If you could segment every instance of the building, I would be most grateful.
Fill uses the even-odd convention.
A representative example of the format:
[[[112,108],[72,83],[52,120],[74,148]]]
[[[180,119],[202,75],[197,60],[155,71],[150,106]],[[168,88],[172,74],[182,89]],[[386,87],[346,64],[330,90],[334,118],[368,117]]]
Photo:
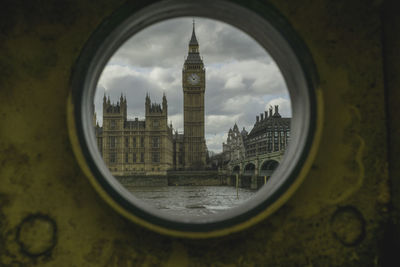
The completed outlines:
[[[291,118],[282,118],[279,112],[279,106],[274,106],[274,114],[272,107],[269,110],[269,115],[266,110],[263,115],[261,112],[260,116],[256,116],[256,121],[252,129],[248,135],[246,139],[245,145],[246,151],[246,157],[253,157],[264,154],[273,152],[284,151],[289,143],[290,139],[290,124]]]
[[[204,115],[204,109],[205,79],[205,68],[199,52],[199,45],[195,33],[195,27],[193,21],[193,29],[191,38],[189,44],[189,48],[188,55],[184,63],[182,73],[182,83],[184,98],[183,97],[184,113],[184,164],[186,169],[199,169],[204,168],[206,161],[206,147],[205,138]]]
[[[167,113],[168,107],[165,95],[163,97],[162,104],[151,103],[150,97],[146,94],[145,105],[145,120],[127,120],[127,99],[121,95],[120,101],[115,104],[110,102],[110,98],[103,97],[103,127],[96,126],[96,136],[99,149],[104,161],[113,175],[152,174],[165,174],[167,170],[173,168],[173,149],[172,126],[167,124]]]
[[[178,133],[176,130],[175,133],[173,137],[173,149],[174,155],[173,154],[174,163],[174,170],[184,170],[185,168],[185,151],[184,134]]]
[[[168,108],[166,96],[164,95],[161,104],[152,103],[148,94],[145,99],[145,120],[127,120],[127,102],[126,97],[121,96],[120,100],[115,104],[104,96],[103,103],[103,127],[98,126],[96,122],[96,114],[94,114],[95,130],[99,151],[112,174],[117,176],[138,175],[165,175],[168,170],[193,170],[204,169],[206,162],[206,151],[204,119],[204,98],[206,82],[204,65],[199,52],[199,45],[195,33],[195,26],[193,22],[193,29],[189,45],[188,54],[183,65],[182,78],[184,121],[184,133],[173,132],[172,125],[168,125]]]
[[[291,118],[283,118],[279,113],[279,106],[275,106],[273,111],[272,107],[267,111],[256,117],[256,121],[252,129],[249,134],[244,128],[240,133],[236,123],[233,129],[229,130],[226,144],[223,142],[223,153],[224,161],[222,167],[233,173],[237,173],[249,175],[263,175],[270,176],[279,164],[290,141],[290,126]]]
[[[230,129],[229,130],[228,134],[227,141],[223,143],[223,159],[224,163],[227,163],[232,160],[236,161],[244,159],[245,155],[245,141],[247,137],[248,133],[245,129],[244,126],[242,131],[240,132],[238,127],[236,123],[235,123],[234,127]]]

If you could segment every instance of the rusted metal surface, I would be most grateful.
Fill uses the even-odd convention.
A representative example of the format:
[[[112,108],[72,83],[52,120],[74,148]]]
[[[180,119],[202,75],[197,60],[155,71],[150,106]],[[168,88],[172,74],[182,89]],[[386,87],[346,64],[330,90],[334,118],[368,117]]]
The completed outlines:
[[[324,94],[324,129],[318,155],[306,180],[288,202],[269,218],[245,231],[229,236],[205,240],[184,240],[156,234],[121,217],[98,196],[79,167],[73,154],[67,133],[66,110],[70,73],[82,47],[99,23],[121,5],[120,1],[7,1],[2,4],[0,30],[0,116],[2,124],[0,133],[0,266],[162,266],[263,266],[378,266],[382,260],[379,245],[383,238],[384,225],[389,215],[387,206],[390,200],[388,181],[386,135],[380,11],[381,1],[363,1],[273,0],[276,7],[289,21],[308,46],[315,61]]]

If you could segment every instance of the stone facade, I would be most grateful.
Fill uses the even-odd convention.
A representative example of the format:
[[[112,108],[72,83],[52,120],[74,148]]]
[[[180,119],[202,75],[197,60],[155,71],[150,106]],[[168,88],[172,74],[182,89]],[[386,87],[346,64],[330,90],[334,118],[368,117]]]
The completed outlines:
[[[245,129],[245,128],[240,132],[238,127],[236,123],[235,123],[234,127],[229,130],[228,134],[227,141],[223,143],[223,161],[226,162],[233,160],[235,161],[244,159],[245,155],[245,141],[247,137],[248,133]]]
[[[195,33],[194,23],[189,45],[188,54],[183,66],[182,75],[184,122],[184,134],[173,133],[172,125],[168,125],[168,109],[167,100],[164,94],[161,104],[151,103],[150,97],[146,94],[145,105],[145,120],[127,120],[127,102],[126,97],[121,96],[120,100],[115,104],[104,96],[103,103],[103,124],[101,128],[96,122],[96,113],[93,117],[97,142],[100,153],[106,165],[114,176],[145,175],[165,175],[168,170],[199,170],[204,169],[206,162],[206,152],[204,116],[205,72],[204,65],[199,53],[199,45]]]
[[[290,139],[290,124],[291,118],[282,118],[279,112],[279,106],[275,106],[274,114],[272,107],[269,110],[269,115],[266,110],[263,115],[261,112],[260,116],[256,116],[256,121],[252,129],[248,135],[246,139],[245,145],[246,149],[246,157],[253,157],[258,155],[280,151],[284,151],[289,143]]]
[[[167,101],[164,94],[162,104],[151,103],[150,97],[147,94],[145,102],[145,120],[127,120],[127,101],[125,97],[121,96],[120,100],[116,104],[112,103],[104,95],[103,104],[103,126],[99,127],[97,124],[95,129],[98,147],[104,161],[110,170],[112,174],[118,176],[134,174],[165,174],[167,170],[173,168],[173,148],[172,125],[167,125]]]
[[[185,169],[185,151],[184,134],[180,134],[177,132],[176,131],[173,137],[174,154],[173,159],[174,157],[174,169],[177,170],[181,170]]]

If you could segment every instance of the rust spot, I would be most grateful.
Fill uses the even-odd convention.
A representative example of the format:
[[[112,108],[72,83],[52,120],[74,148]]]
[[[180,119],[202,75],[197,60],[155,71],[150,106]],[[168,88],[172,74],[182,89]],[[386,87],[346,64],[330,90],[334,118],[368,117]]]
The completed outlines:
[[[57,226],[53,219],[46,215],[40,214],[33,214],[25,218],[18,226],[16,236],[16,240],[20,246],[22,252],[27,255],[32,257],[36,257],[41,255],[50,253],[52,249],[53,249],[57,242]]]
[[[359,210],[355,207],[351,206],[344,206],[337,209],[332,216],[331,221],[331,229],[334,236],[337,240],[345,246],[355,246],[361,242],[365,237],[365,221],[363,216]]]

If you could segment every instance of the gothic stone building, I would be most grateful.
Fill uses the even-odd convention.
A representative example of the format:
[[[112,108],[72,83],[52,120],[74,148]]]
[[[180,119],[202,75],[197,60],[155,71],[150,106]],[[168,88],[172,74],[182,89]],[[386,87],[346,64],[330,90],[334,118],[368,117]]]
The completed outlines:
[[[168,118],[168,105],[164,94],[162,104],[152,104],[149,95],[146,96],[145,105],[145,120],[127,120],[127,102],[125,97],[121,96],[120,101],[113,105],[104,95],[103,104],[103,127],[96,126],[96,135],[99,149],[104,161],[109,168],[112,174],[116,176],[142,174],[148,175],[155,174],[166,174],[167,170],[188,170],[204,168],[206,161],[206,151],[204,119],[205,69],[199,51],[199,45],[195,33],[194,22],[193,29],[189,44],[188,55],[183,65],[182,74],[184,129],[184,134],[173,133],[172,126],[167,124]]]
[[[145,120],[127,120],[127,102],[125,97],[121,96],[120,101],[115,104],[110,103],[110,99],[104,96],[103,103],[103,127],[96,126],[96,136],[99,149],[104,161],[113,175],[152,174],[164,174],[173,167],[173,156],[172,125],[167,125],[167,101],[164,94],[162,104],[151,103],[150,97],[147,95],[145,101]]]
[[[227,141],[223,143],[223,161],[226,163],[232,160],[236,161],[244,159],[245,155],[245,143],[244,143],[248,133],[245,129],[244,126],[242,131],[240,132],[238,127],[236,123],[235,123],[234,127],[230,129],[229,130],[228,134]]]

